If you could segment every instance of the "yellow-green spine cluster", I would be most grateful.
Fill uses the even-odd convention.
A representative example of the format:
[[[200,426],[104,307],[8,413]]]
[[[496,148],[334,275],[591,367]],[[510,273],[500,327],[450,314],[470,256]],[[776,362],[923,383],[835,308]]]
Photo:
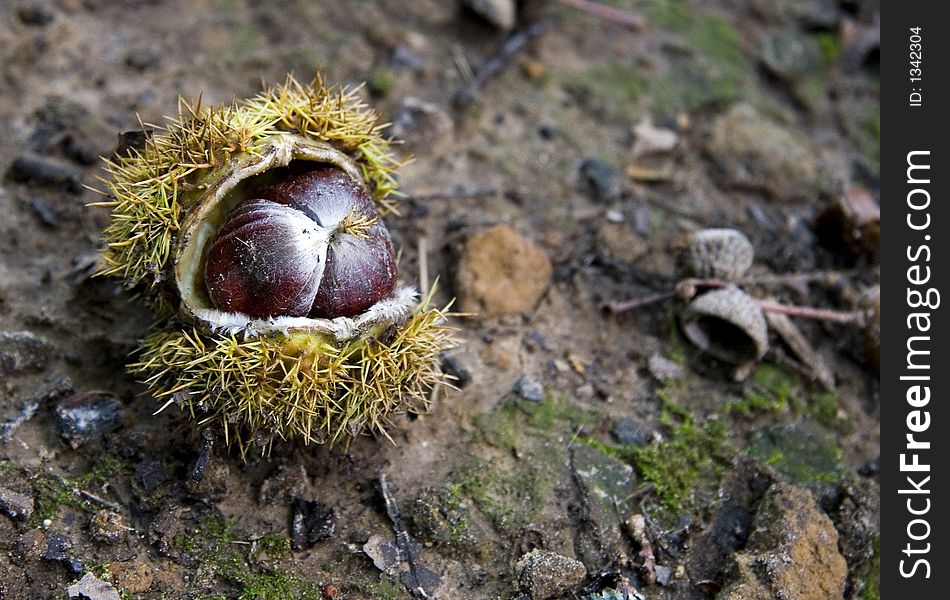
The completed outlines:
[[[439,354],[452,343],[452,331],[444,325],[444,311],[419,307],[406,324],[392,332],[392,340],[366,336],[340,344],[318,333],[301,332],[256,338],[229,336],[210,337],[195,331],[157,331],[143,341],[140,361],[130,367],[134,373],[143,374],[156,397],[168,405],[177,402],[192,416],[221,425],[229,442],[237,441],[243,453],[248,450],[246,432],[260,432],[285,439],[292,438],[315,443],[345,441],[366,432],[384,432],[391,417],[407,410],[425,410],[431,388],[445,381],[437,366]]]

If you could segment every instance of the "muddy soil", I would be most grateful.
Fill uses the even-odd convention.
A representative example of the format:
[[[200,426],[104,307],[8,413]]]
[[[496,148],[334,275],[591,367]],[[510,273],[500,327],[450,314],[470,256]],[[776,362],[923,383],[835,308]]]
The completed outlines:
[[[321,2],[4,0],[0,13],[0,598],[74,598],[88,573],[101,583],[93,598],[697,598],[876,598],[880,420],[877,377],[860,326],[791,317],[813,354],[805,359],[771,329],[769,350],[742,381],[683,336],[676,299],[613,315],[605,305],[672,289],[680,275],[675,251],[684,234],[707,227],[735,227],[746,234],[757,251],[747,291],[788,304],[850,312],[879,280],[873,225],[835,207],[877,207],[880,132],[877,1],[613,0],[609,4],[642,17],[637,29],[548,0],[520,1],[513,32],[469,7],[486,3],[365,1]],[[460,343],[443,361],[461,389],[436,391],[429,414],[403,416],[387,437],[357,439],[346,448],[276,443],[267,455],[242,456],[173,408],[164,410],[125,369],[152,319],[134,291],[93,275],[109,211],[95,207],[101,162],[116,147],[117,135],[176,113],[179,95],[217,104],[256,93],[262,81],[309,80],[319,70],[328,82],[359,85],[415,159],[401,169],[402,215],[388,217],[406,283],[439,280],[435,301],[477,307],[481,315],[452,318]],[[478,257],[467,241],[499,224],[537,251],[551,276],[517,302],[479,297],[463,283],[472,264],[503,284],[508,263],[496,253]],[[539,20],[549,25],[471,95],[473,74],[512,36]],[[395,534],[403,529],[419,545],[408,553]],[[200,482],[192,476],[197,459],[211,457]]]

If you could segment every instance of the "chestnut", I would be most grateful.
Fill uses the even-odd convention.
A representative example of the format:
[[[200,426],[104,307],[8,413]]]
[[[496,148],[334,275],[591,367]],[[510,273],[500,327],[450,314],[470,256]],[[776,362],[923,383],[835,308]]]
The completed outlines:
[[[216,233],[207,252],[204,279],[208,294],[215,307],[226,312],[238,312],[257,318],[284,316],[322,318],[357,315],[394,293],[396,282],[395,256],[388,232],[380,220],[372,200],[363,186],[336,167],[321,165],[313,169],[284,176],[276,182],[257,190],[231,212]]]
[[[178,117],[145,137],[144,147],[106,161],[108,191],[101,205],[113,213],[106,229],[101,271],[139,290],[155,314],[155,329],[140,342],[131,371],[141,377],[162,410],[178,403],[182,416],[217,430],[245,456],[251,448],[266,452],[276,440],[348,444],[355,436],[384,433],[396,414],[425,411],[434,387],[449,383],[439,367],[441,353],[454,345],[445,310],[428,305],[432,292],[421,297],[412,286],[397,286],[392,242],[380,216],[395,211],[398,161],[374,111],[364,103],[357,89],[325,85],[321,77],[305,85],[290,76],[284,84],[266,87],[260,94],[216,107],[182,101]]]

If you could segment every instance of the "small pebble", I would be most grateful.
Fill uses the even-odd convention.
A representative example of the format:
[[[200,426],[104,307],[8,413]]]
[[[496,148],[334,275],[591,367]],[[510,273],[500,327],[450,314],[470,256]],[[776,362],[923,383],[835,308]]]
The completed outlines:
[[[45,2],[29,2],[19,5],[16,9],[17,16],[23,24],[31,26],[44,26],[50,23],[54,20],[54,16],[47,6]]]
[[[31,183],[64,189],[76,195],[82,191],[83,170],[60,160],[38,155],[26,153],[15,158],[9,169],[8,174],[11,179],[18,182]]]
[[[593,398],[596,392],[596,391],[593,385],[589,383],[585,383],[577,388],[576,393],[577,398],[585,400]]]
[[[546,141],[552,140],[559,132],[556,126],[547,124],[543,124],[538,127],[537,132],[539,137]]]
[[[607,221],[611,223],[621,223],[625,221],[624,214],[620,211],[615,209],[611,209],[606,212],[605,216]]]
[[[112,544],[118,541],[129,532],[130,528],[121,515],[107,509],[103,509],[95,513],[90,520],[89,528],[93,538],[99,542],[107,544]]]
[[[667,382],[679,379],[683,377],[684,373],[683,366],[656,353],[655,353],[648,358],[648,369],[653,377],[660,382]]]
[[[411,71],[415,71],[420,69],[424,66],[424,62],[405,44],[398,44],[394,49],[390,57],[390,65],[395,69]]]
[[[322,589],[322,593],[324,600],[335,600],[341,597],[340,589],[336,585],[332,584],[325,584]]]
[[[24,493],[20,493],[4,487],[0,487],[0,511],[4,512],[14,519],[22,521],[29,519],[33,513],[34,507],[34,501],[32,495]]]
[[[122,407],[118,400],[112,395],[104,392],[88,392],[75,395],[59,403],[55,408],[55,412],[61,435],[67,439],[74,448],[89,440],[97,438],[114,429],[120,424]]]
[[[362,547],[363,552],[371,559],[376,567],[381,571],[388,574],[393,575],[398,572],[398,566],[399,550],[390,540],[381,535],[372,535]]]
[[[706,140],[706,151],[717,166],[724,183],[733,188],[761,190],[780,201],[812,201],[829,181],[822,176],[821,154],[814,149],[813,142],[799,130],[785,125],[760,113],[750,104],[738,103],[712,122]]]
[[[454,128],[454,121],[447,111],[437,104],[412,96],[405,96],[395,109],[389,132],[396,138],[401,140],[408,146],[415,149],[425,149],[430,152],[445,145],[451,141]]]
[[[52,346],[43,338],[29,331],[0,331],[0,377],[30,372],[37,372],[45,369],[50,357],[53,353]]]
[[[37,197],[30,199],[30,206],[34,212],[45,226],[52,228],[58,227],[60,218],[58,210],[55,205],[42,198]]]
[[[134,48],[129,51],[125,59],[126,65],[136,71],[142,72],[155,67],[159,64],[161,55],[158,51],[150,48]]]
[[[320,542],[333,537],[337,520],[337,516],[334,509],[318,501],[309,501],[298,498],[293,501],[292,508],[291,535],[291,545],[295,550],[308,549]]]
[[[597,251],[602,254],[605,260],[616,261],[630,265],[634,265],[651,250],[646,239],[634,231],[630,226],[626,224],[622,216],[619,222],[614,222],[610,219],[599,227],[596,233]]]
[[[461,389],[466,387],[472,381],[472,376],[469,370],[458,357],[452,354],[446,354],[442,356],[441,364],[441,368],[444,373],[453,377],[454,379],[453,385]]]
[[[74,558],[67,558],[64,563],[68,571],[76,575],[81,574],[86,570],[84,564],[81,560]]]
[[[592,200],[600,202],[609,202],[618,198],[622,195],[623,187],[620,172],[612,166],[599,159],[589,158],[580,165],[580,174],[581,184],[586,190]]]
[[[544,399],[544,386],[536,379],[527,375],[522,375],[515,383],[513,389],[516,394],[521,398],[530,402],[541,403]]]
[[[822,51],[814,36],[803,34],[796,28],[770,33],[764,39],[760,53],[760,58],[765,67],[771,74],[784,81],[789,82],[801,79],[819,72],[822,66]]]
[[[536,549],[522,556],[516,566],[519,584],[523,592],[529,595],[532,600],[543,600],[562,593],[570,589],[581,581],[586,575],[586,569],[580,561],[551,552]]]
[[[632,150],[633,157],[639,157],[656,153],[663,153],[672,151],[678,142],[678,136],[676,132],[670,129],[655,126],[649,118],[647,118],[637,124],[633,129],[635,140]]]
[[[553,347],[546,337],[536,331],[532,331],[527,333],[524,340],[527,347],[531,350],[540,349],[546,352],[550,352],[554,350]]]
[[[545,75],[546,68],[543,62],[531,59],[526,59],[521,62],[521,69],[527,78],[533,80],[538,80]]]
[[[544,249],[508,225],[500,224],[474,233],[465,242],[457,269],[456,282],[460,309],[483,317],[526,312],[534,309],[549,286],[553,269],[550,258]]]
[[[121,600],[119,593],[110,583],[101,580],[91,573],[87,573],[83,578],[73,585],[68,587],[66,591],[68,599],[83,600]]]
[[[656,575],[656,582],[662,586],[666,586],[669,582],[671,578],[674,570],[669,567],[658,565],[654,566],[654,571]]]
[[[170,478],[170,473],[167,471],[163,462],[156,457],[147,457],[134,465],[134,473],[133,480],[144,492],[149,493],[156,489]]]
[[[46,550],[42,556],[45,560],[54,561],[64,561],[69,558],[68,551],[72,548],[73,544],[71,538],[63,534],[52,533],[47,536],[47,546]]]
[[[465,4],[474,12],[499,29],[506,31],[513,29],[516,21],[516,7],[515,0],[465,0]]]
[[[652,436],[650,430],[642,423],[630,418],[621,418],[614,426],[612,433],[619,443],[626,445],[644,446],[650,442]]]

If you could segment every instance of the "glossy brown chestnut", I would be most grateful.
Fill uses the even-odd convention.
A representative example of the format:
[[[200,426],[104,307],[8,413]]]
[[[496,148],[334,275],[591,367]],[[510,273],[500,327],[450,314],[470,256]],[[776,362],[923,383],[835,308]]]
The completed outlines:
[[[360,314],[375,303],[392,295],[396,284],[395,259],[390,237],[365,189],[341,170],[326,165],[311,170],[288,175],[279,181],[256,191],[251,198],[239,204],[216,233],[208,251],[205,268],[205,283],[212,302],[218,310],[243,313],[255,318],[286,316],[330,318]]]

